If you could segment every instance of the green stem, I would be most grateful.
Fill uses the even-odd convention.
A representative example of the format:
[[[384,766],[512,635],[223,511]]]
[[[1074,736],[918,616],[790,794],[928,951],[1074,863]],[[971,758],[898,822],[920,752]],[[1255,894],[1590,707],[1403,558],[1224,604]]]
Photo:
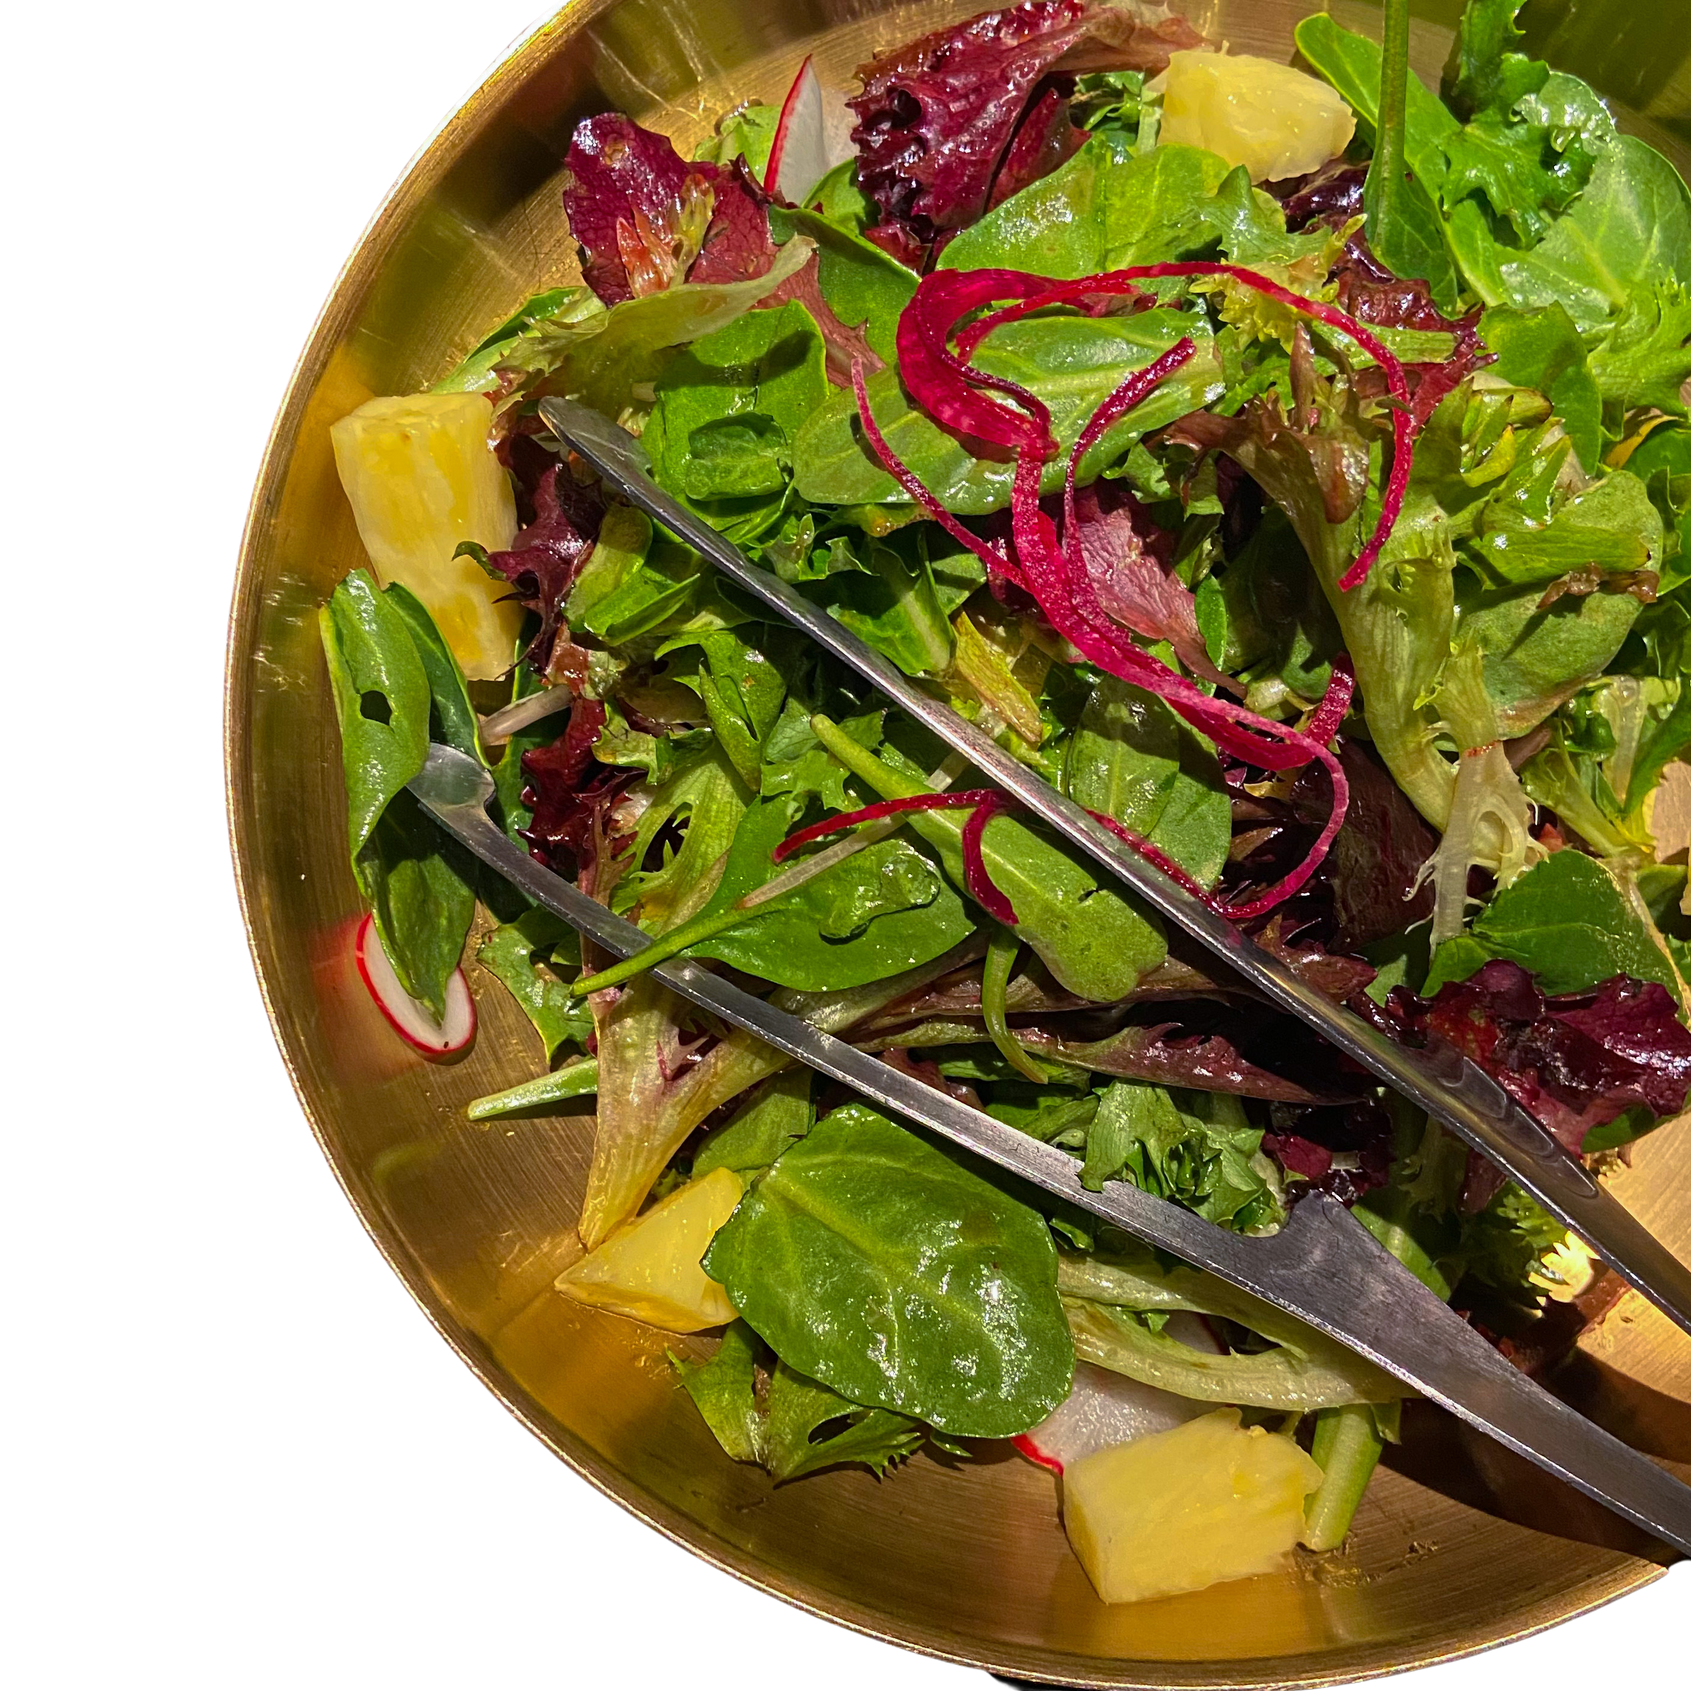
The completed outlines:
[[[1409,73],[1409,33],[1410,11],[1408,0],[1384,0],[1381,78],[1374,153],[1370,173],[1379,172],[1379,180],[1400,183],[1406,174],[1405,140],[1407,123],[1407,93]]]
[[[1325,1474],[1319,1488],[1307,1501],[1302,1543],[1314,1552],[1339,1548],[1348,1533],[1358,1506],[1372,1476],[1383,1447],[1373,1405],[1355,1404],[1318,1411],[1311,1455]]]
[[[598,1085],[598,1064],[596,1059],[587,1057],[575,1060],[561,1068],[507,1090],[475,1099],[467,1106],[466,1115],[471,1121],[481,1121],[553,1104],[595,1092]]]
[[[1020,948],[1020,939],[1010,930],[995,922],[990,930],[982,986],[982,1012],[986,1030],[1000,1053],[1022,1075],[1037,1084],[1044,1084],[1049,1077],[1018,1042],[1007,1023],[1007,989]]]
[[[650,945],[626,959],[594,975],[579,978],[567,988],[571,998],[580,998],[602,989],[623,984],[688,948],[744,923],[763,913],[761,907],[749,909],[736,905],[722,911],[704,913],[654,938]]]

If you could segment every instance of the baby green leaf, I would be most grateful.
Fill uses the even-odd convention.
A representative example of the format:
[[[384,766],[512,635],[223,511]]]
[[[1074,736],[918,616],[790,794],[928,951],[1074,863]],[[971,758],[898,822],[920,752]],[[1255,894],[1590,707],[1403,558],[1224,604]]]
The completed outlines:
[[[791,1365],[854,1402],[893,1410],[962,1436],[1004,1437],[1027,1429],[1063,1400],[1071,1387],[1073,1353],[1056,1290],[1056,1253],[1043,1218],[946,1155],[866,1106],[848,1106],[825,1119],[781,1156],[714,1238],[703,1263],[750,1325]]]
[[[987,822],[981,844],[983,862],[993,882],[1008,898],[1018,917],[1016,937],[1033,949],[1062,986],[1095,1002],[1112,1002],[1124,996],[1168,954],[1162,928],[1112,885],[1105,885],[1072,854],[1010,816],[1000,815]],[[844,736],[828,718],[816,716],[811,724],[828,749],[875,792],[886,798],[904,797],[929,790],[919,774],[877,757]],[[906,824],[935,849],[948,877],[960,889],[965,884],[961,837],[967,814],[953,809],[911,812]]]

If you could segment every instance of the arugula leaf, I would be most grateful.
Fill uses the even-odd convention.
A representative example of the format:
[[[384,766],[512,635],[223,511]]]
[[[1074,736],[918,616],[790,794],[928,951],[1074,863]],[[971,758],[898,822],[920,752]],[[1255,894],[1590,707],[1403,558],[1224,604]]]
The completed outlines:
[[[1446,981],[1467,979],[1486,959],[1501,958],[1516,963],[1533,975],[1540,991],[1549,996],[1586,992],[1619,974],[1663,984],[1678,1003],[1680,992],[1672,967],[1611,874],[1595,860],[1572,848],[1554,852],[1501,892],[1475,921],[1461,955],[1447,961],[1442,947],[1424,992],[1433,992]]]
[[[1409,0],[1385,0],[1383,44],[1374,152],[1363,189],[1369,243],[1380,261],[1401,277],[1425,279],[1442,309],[1454,311],[1458,297],[1458,283],[1435,200],[1428,184],[1411,174],[1407,158],[1408,89],[1411,78],[1408,62]]]
[[[1549,75],[1548,66],[1514,50],[1524,33],[1514,24],[1524,0],[1469,0],[1462,14],[1443,89],[1446,100],[1459,115],[1508,114],[1524,96],[1538,92]]]
[[[790,1364],[854,1402],[898,1411],[962,1436],[1004,1437],[1027,1429],[1068,1396],[1074,1353],[1056,1291],[1056,1253],[1043,1218],[946,1155],[864,1105],[838,1109],[787,1150],[751,1188],[702,1261],[747,1322]]]
[[[472,1121],[486,1120],[540,1109],[592,1094],[597,1091],[599,1066],[595,1057],[581,1057],[536,1078],[500,1092],[475,1098],[466,1108],[466,1118]]]
[[[570,974],[579,973],[580,951],[576,932],[551,913],[536,906],[515,921],[498,927],[480,947],[476,958],[516,999],[542,1039],[547,1062],[551,1064],[566,1044],[585,1048],[593,1029],[592,1014],[585,1001],[569,996],[566,982],[552,971],[559,965],[573,965]]]
[[[1271,505],[1243,550],[1197,585],[1194,610],[1210,656],[1218,667],[1257,686],[1278,684],[1298,699],[1313,704],[1324,692],[1331,678],[1331,661],[1343,644],[1334,616],[1308,566],[1305,552],[1282,509]]]
[[[430,391],[440,393],[488,391],[499,386],[499,368],[525,338],[536,338],[550,331],[557,334],[602,315],[605,309],[589,287],[578,284],[544,291],[529,298],[519,309],[485,336],[457,367]]]
[[[810,649],[806,640],[792,630],[761,627],[755,645],[732,629],[674,636],[659,648],[659,657],[697,646],[703,664],[691,670],[672,664],[667,673],[698,693],[717,738],[742,780],[755,789],[759,781],[767,739],[781,713],[791,678]]]
[[[769,1167],[791,1144],[808,1133],[816,1118],[811,1096],[811,1071],[796,1067],[777,1076],[756,1092],[727,1122],[711,1130],[702,1141],[692,1161],[692,1178],[697,1179],[721,1166],[748,1175]]]
[[[1379,101],[1382,84],[1382,51],[1380,45],[1367,37],[1343,28],[1325,11],[1303,18],[1293,33],[1301,56],[1346,99],[1357,115],[1365,137],[1374,137],[1379,125]],[[1446,168],[1445,150],[1462,126],[1450,110],[1411,71],[1406,82],[1403,133],[1403,162],[1421,183],[1435,193],[1441,190]]]
[[[809,707],[790,696],[766,743],[766,760],[761,772],[761,792],[765,798],[787,793],[801,799],[815,794],[829,811],[840,812],[853,808],[855,803],[844,785],[849,773],[822,745],[811,728]],[[881,712],[843,720],[838,726],[847,736],[872,750],[881,738]]]
[[[1064,449],[1046,466],[1043,491],[1060,491],[1067,450],[1104,399],[1134,370],[1148,365],[1186,334],[1196,341],[1196,354],[1086,453],[1078,480],[1088,484],[1141,437],[1222,396],[1224,384],[1211,337],[1191,314],[1159,307],[1122,318],[1047,317],[1007,324],[988,335],[976,355],[980,369],[1026,386],[1050,408],[1055,435]],[[1009,506],[1014,465],[978,457],[909,400],[894,369],[868,378],[871,408],[890,447],[949,510],[961,515],[981,515]],[[863,437],[852,392],[838,391],[807,421],[794,444],[795,489],[810,503],[855,506],[905,503],[907,497]]]
[[[885,1408],[861,1406],[778,1360],[770,1378],[765,1421],[765,1464],[778,1484],[841,1463],[861,1464],[879,1476],[914,1452],[922,1443],[926,1432],[918,1421]]]
[[[1213,886],[1226,861],[1231,842],[1231,802],[1212,747],[1184,725],[1160,699],[1106,676],[1090,696],[1065,753],[1062,789],[1081,806],[1112,817],[1158,845],[1205,887]]]
[[[864,571],[837,574],[830,582],[829,611],[841,623],[891,659],[906,673],[913,676],[942,673],[952,661],[953,635],[932,566],[924,554],[910,560],[893,545],[870,540],[866,546],[867,562]]]
[[[748,102],[735,108],[720,119],[714,134],[695,149],[694,159],[726,166],[743,157],[756,180],[761,182],[766,172],[780,116],[781,107],[759,102]]]
[[[747,810],[749,796],[720,747],[683,766],[651,792],[651,802],[642,810],[628,856],[634,867],[617,881],[611,905],[620,915],[638,907],[641,926],[657,934],[673,924],[681,907],[700,908],[700,888],[728,849]],[[682,823],[686,828],[678,849],[664,843]],[[662,854],[656,867],[646,867],[654,848]]]

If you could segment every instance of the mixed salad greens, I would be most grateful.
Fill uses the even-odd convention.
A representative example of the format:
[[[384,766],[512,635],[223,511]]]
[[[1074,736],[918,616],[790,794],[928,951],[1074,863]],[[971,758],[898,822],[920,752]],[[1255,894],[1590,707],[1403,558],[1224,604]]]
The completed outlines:
[[[720,1343],[676,1368],[724,1451],[785,1481],[845,1462],[885,1471],[927,1442],[956,1458],[1003,1437],[1064,1472],[1069,1535],[1108,1601],[1196,1587],[1340,1543],[1396,1419],[1400,1386],[1295,1322],[952,1154],[677,1001],[645,971],[664,955],[710,959],[781,1006],[1076,1157],[1088,1188],[1123,1179],[1242,1233],[1273,1231],[1305,1191],[1335,1193],[1413,1270],[1528,1367],[1554,1361],[1617,1288],[1527,1196],[1230,978],[796,632],[775,623],[561,451],[536,412],[546,394],[582,399],[637,434],[660,484],[1328,992],[1407,1042],[1440,1035],[1481,1063],[1572,1152],[1602,1163],[1684,1106],[1691,1077],[1684,823],[1672,824],[1691,739],[1691,192],[1586,84],[1528,54],[1510,0],[1470,0],[1438,95],[1408,73],[1406,5],[1387,0],[1383,46],[1318,13],[1296,29],[1298,67],[1226,54],[1173,12],[1085,0],[1028,0],[881,53],[844,100],[805,64],[782,105],[739,105],[693,156],[618,113],[582,121],[563,162],[563,198],[583,277],[532,297],[427,394],[372,401],[334,428],[337,461],[375,570],[353,570],[321,613],[343,744],[367,980],[401,1032],[435,1055],[474,1036],[464,949],[533,1022],[544,1072],[470,1107],[473,1118],[597,1105],[595,1150],[565,1295]],[[649,952],[616,967],[456,853],[404,792],[433,738],[488,761],[511,837],[654,936]]]

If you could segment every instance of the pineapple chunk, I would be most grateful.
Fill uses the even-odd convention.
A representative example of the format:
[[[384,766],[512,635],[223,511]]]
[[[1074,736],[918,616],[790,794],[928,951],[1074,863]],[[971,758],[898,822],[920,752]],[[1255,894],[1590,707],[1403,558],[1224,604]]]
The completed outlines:
[[[731,1322],[736,1313],[721,1285],[708,1278],[699,1263],[716,1231],[729,1219],[744,1190],[744,1181],[734,1170],[719,1168],[666,1197],[649,1211],[618,1228],[596,1249],[557,1277],[556,1289],[569,1297],[678,1333],[694,1332]]]
[[[1210,1413],[1178,1427],[1096,1452],[1067,1468],[1063,1480],[1063,1513],[1068,1539],[1102,1600],[1116,1604],[1187,1591],[1274,1570],[1297,1542],[1304,1525],[1304,1498],[1321,1484],[1322,1470],[1292,1439],[1257,1428],[1243,1429],[1236,1408]]]
[[[1253,182],[1276,181],[1312,172],[1342,152],[1354,134],[1355,116],[1341,96],[1327,84],[1293,68],[1260,57],[1189,50],[1173,53],[1163,79],[1163,113],[1158,142],[1192,145],[1218,154],[1231,166],[1245,165]]]
[[[476,394],[421,394],[371,400],[331,427],[333,455],[362,540],[381,583],[401,582],[424,603],[468,679],[493,679],[510,669],[523,611],[508,599],[510,588],[490,578],[471,558],[452,557],[460,541],[475,541],[491,552],[508,549],[517,529],[510,481],[486,442],[492,415],[487,398]]]

